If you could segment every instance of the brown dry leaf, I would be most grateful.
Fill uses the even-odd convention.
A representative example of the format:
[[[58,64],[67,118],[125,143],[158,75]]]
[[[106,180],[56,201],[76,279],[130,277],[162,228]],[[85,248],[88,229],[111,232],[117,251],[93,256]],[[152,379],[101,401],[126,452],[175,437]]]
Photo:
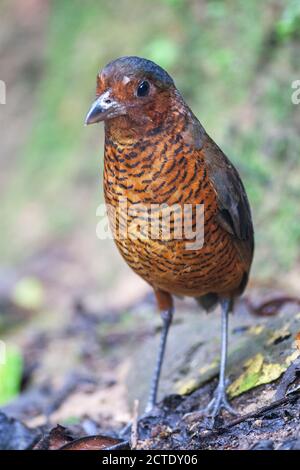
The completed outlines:
[[[71,436],[66,428],[60,425],[55,426],[50,432],[43,436],[37,444],[35,445],[34,450],[55,450],[59,449],[63,446],[73,441],[73,437]]]
[[[60,450],[78,450],[78,451],[102,450],[120,443],[122,442],[121,440],[102,435],[93,436],[83,437],[67,444],[61,447]]]

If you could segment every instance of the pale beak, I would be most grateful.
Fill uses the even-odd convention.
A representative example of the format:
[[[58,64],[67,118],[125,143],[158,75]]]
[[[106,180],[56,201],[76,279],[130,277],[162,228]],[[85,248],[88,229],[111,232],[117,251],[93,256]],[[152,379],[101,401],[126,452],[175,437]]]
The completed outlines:
[[[85,120],[85,124],[88,125],[96,123],[108,119],[117,115],[120,113],[120,107],[119,103],[112,99],[110,95],[110,91],[108,90],[97,98],[92,105],[87,115]]]

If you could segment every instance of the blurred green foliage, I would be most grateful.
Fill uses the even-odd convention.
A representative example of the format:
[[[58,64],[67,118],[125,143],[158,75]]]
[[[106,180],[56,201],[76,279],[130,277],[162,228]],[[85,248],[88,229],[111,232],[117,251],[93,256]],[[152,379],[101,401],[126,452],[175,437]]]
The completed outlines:
[[[300,237],[300,172],[299,153],[300,106],[291,104],[291,82],[300,78],[299,44],[300,5],[298,0],[237,1],[201,0],[106,1],[102,0],[56,0],[51,3],[48,23],[46,63],[36,102],[36,118],[21,157],[13,187],[7,194],[9,218],[13,228],[16,215],[33,201],[38,204],[44,217],[41,240],[66,233],[94,218],[95,209],[101,197],[99,169],[102,165],[102,129],[98,127],[85,129],[83,125],[85,114],[94,95],[96,72],[111,59],[124,55],[140,55],[156,61],[171,73],[184,96],[211,136],[219,143],[241,172],[253,207],[257,243],[256,272],[263,275],[273,274],[280,268],[289,269],[298,261]],[[15,240],[6,251],[7,255],[23,256],[22,240]]]
[[[278,35],[282,38],[289,38],[295,35],[300,33],[300,4],[298,0],[289,0],[284,8],[283,13],[280,19],[277,24],[277,31]]]
[[[3,361],[0,360],[0,406],[8,402],[19,393],[21,381],[23,366],[23,362],[21,354],[15,347],[10,346],[5,349],[5,360]]]

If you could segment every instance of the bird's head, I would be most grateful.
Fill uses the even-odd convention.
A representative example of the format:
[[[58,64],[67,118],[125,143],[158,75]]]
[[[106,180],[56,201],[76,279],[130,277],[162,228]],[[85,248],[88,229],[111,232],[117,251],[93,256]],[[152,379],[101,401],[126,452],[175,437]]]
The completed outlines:
[[[141,132],[143,128],[149,130],[158,126],[163,122],[170,107],[171,102],[176,94],[176,89],[173,81],[169,74],[159,66],[152,61],[137,57],[121,57],[106,65],[97,77],[96,99],[92,105],[86,117],[86,125],[104,121],[110,127],[129,129]]]

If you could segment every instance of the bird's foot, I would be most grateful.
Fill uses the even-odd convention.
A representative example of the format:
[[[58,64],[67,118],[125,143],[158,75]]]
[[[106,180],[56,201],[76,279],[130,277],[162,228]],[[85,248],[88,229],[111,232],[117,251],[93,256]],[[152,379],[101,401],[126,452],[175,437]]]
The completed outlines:
[[[150,400],[149,400],[145,408],[143,416],[146,416],[150,414],[154,411],[155,411],[156,407],[156,403]]]
[[[215,427],[214,426],[216,417],[220,415],[221,412],[224,408],[229,414],[236,416],[239,414],[230,404],[228,401],[225,388],[218,386],[214,392],[214,396],[207,406],[203,411],[203,415],[211,419],[211,428]]]
[[[225,410],[232,415],[236,416],[240,414],[229,404],[226,393],[225,387],[218,386],[214,392],[214,395],[212,399],[206,407],[195,412],[187,413],[184,417],[184,419],[190,422],[193,422],[204,417],[211,421],[208,424],[208,428],[213,429],[214,427],[216,418],[220,415],[222,410]]]

